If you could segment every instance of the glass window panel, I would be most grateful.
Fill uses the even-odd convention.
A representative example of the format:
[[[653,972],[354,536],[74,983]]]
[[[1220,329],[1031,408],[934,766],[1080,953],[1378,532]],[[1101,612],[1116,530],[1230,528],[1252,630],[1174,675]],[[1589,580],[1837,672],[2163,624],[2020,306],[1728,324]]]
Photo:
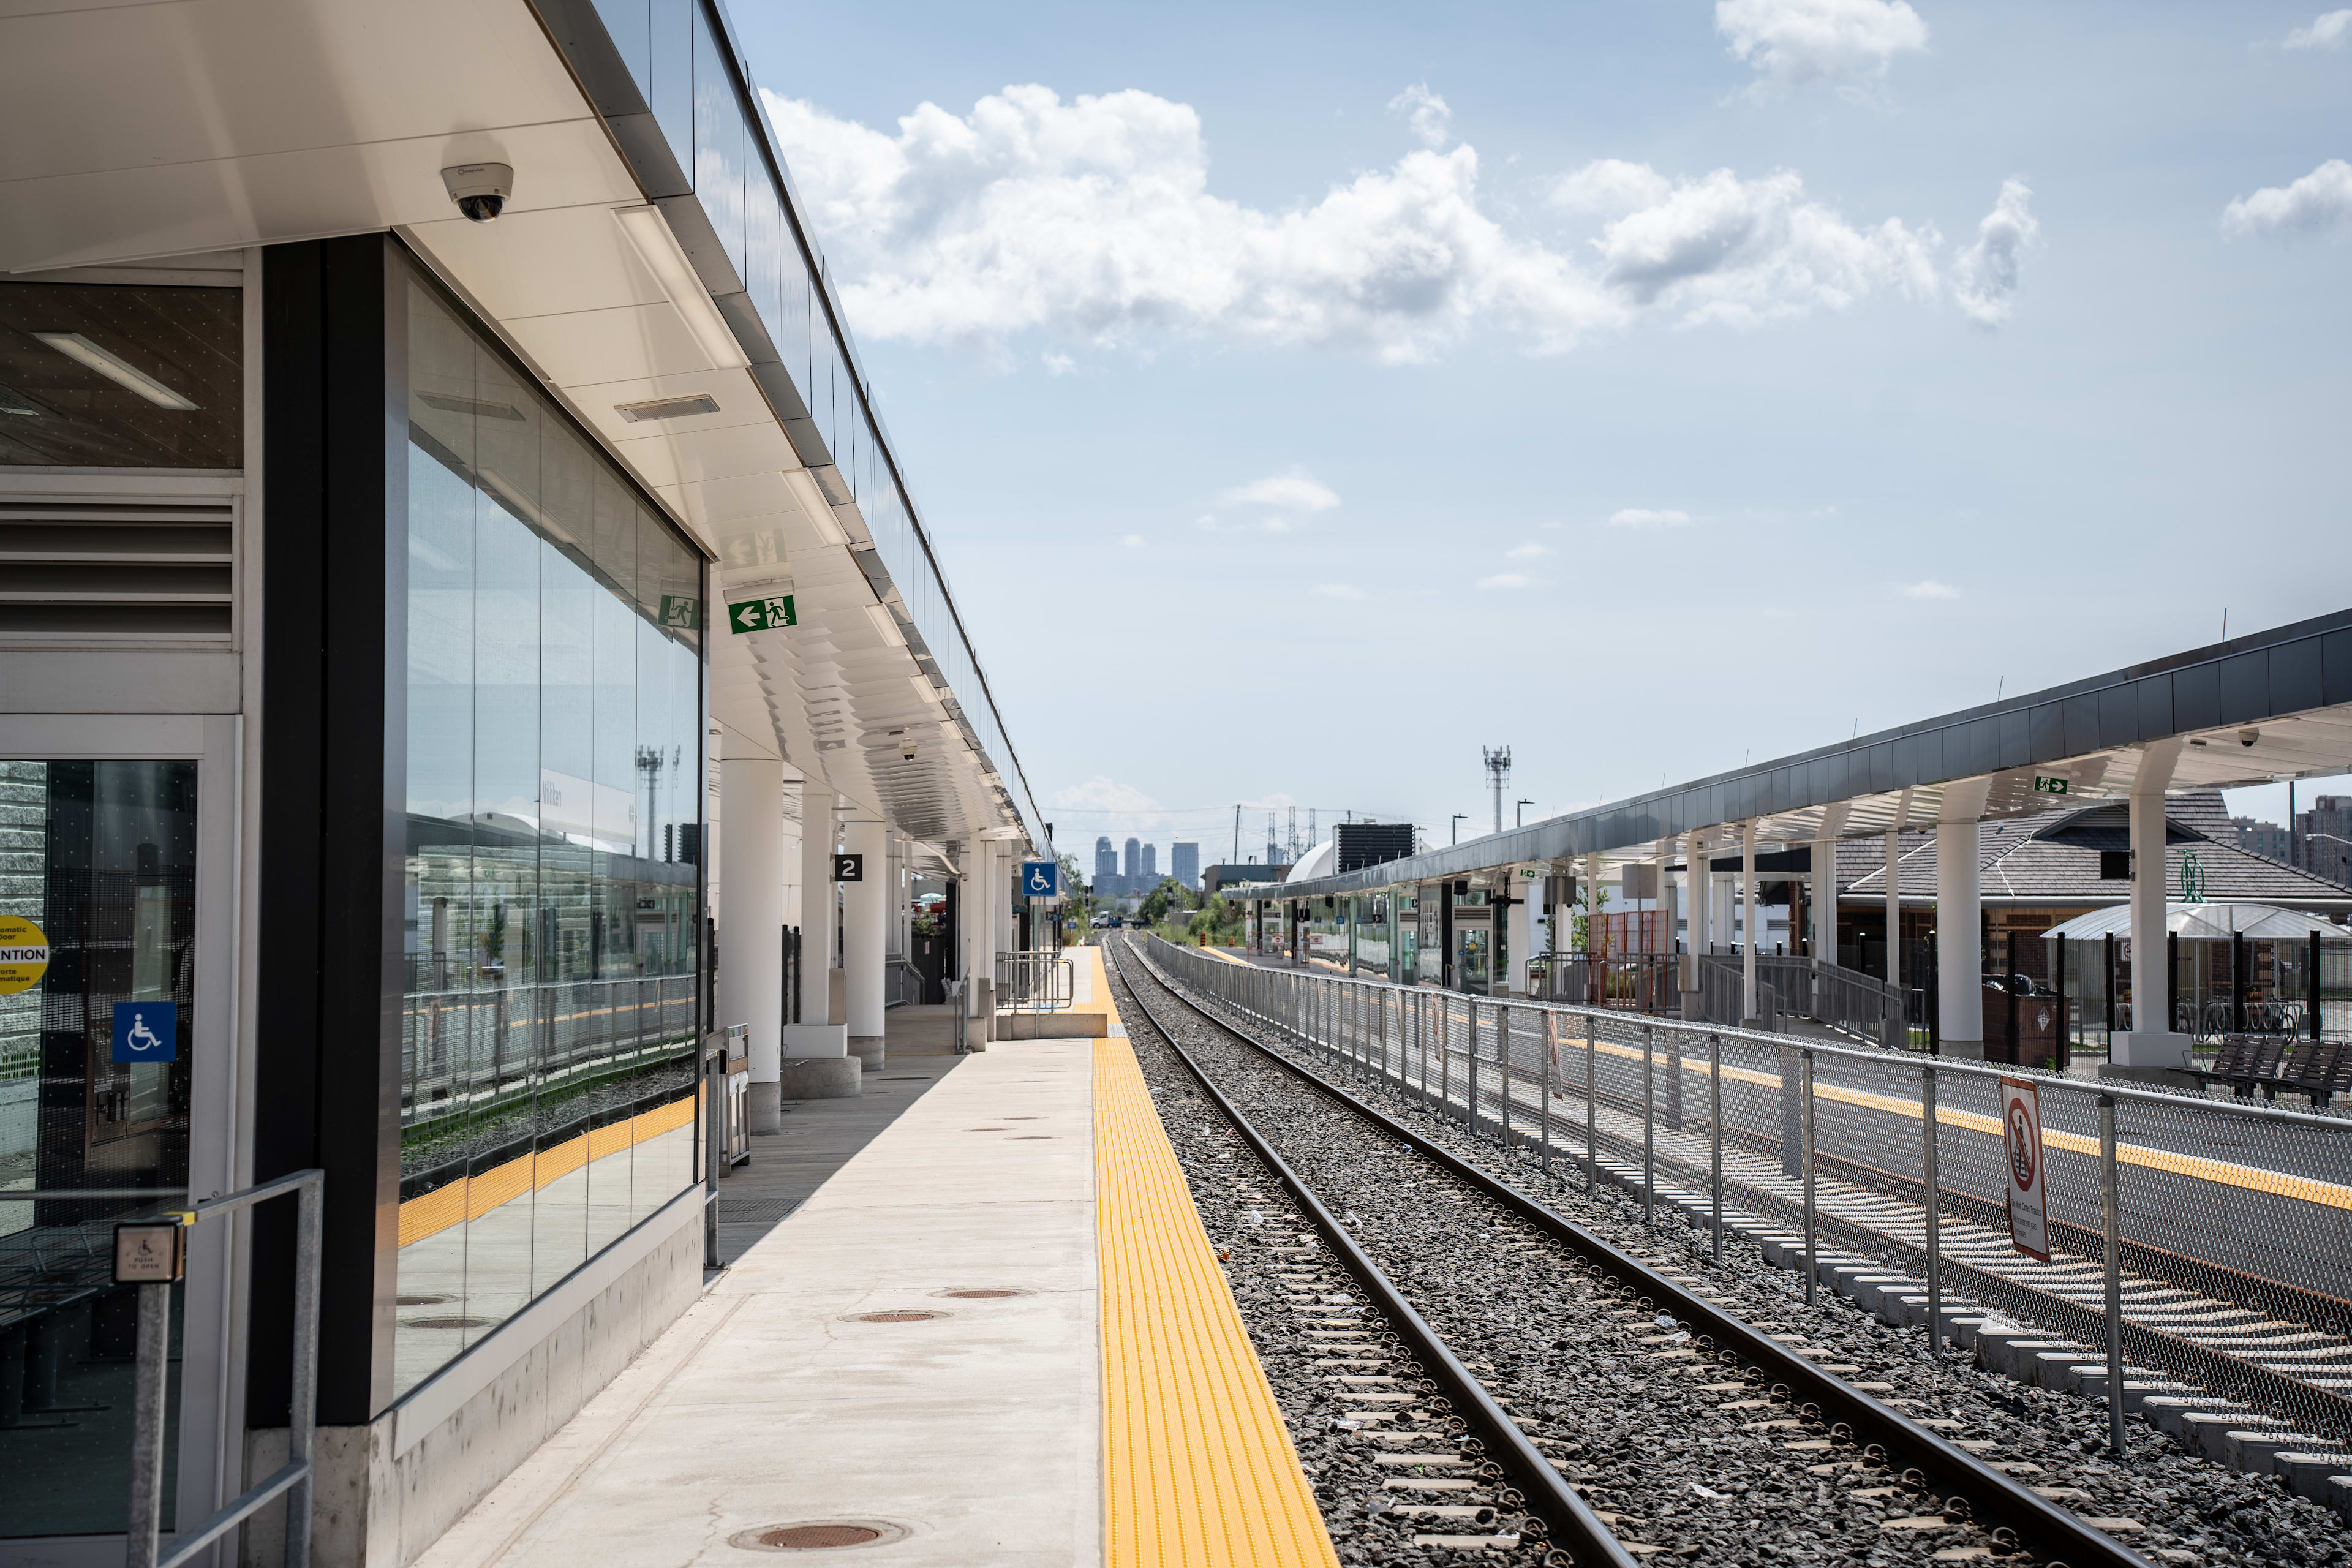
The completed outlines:
[[[649,0],[649,107],[682,171],[691,179],[694,174],[693,0]]]
[[[781,335],[781,262],[785,226],[779,194],[755,148],[756,137],[747,137],[745,192],[745,279],[753,310],[779,346],[780,356],[789,364],[792,359]]]
[[[167,288],[0,282],[0,465],[236,469],[242,467],[242,290],[235,288]]]
[[[693,16],[694,41],[695,191],[740,279],[745,275],[744,123],[730,74],[704,10],[698,5]]]
[[[650,10],[648,0],[595,0],[595,7],[625,66],[641,92],[650,92]]]

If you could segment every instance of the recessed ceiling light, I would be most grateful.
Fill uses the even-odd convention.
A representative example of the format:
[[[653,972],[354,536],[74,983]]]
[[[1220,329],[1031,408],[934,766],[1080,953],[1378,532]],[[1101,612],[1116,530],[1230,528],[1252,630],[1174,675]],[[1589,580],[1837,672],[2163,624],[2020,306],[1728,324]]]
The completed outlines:
[[[717,413],[720,409],[715,399],[706,393],[688,396],[652,399],[614,405],[615,409],[625,422],[634,423],[645,421],[663,420]]]
[[[91,342],[80,333],[39,331],[30,334],[48,346],[161,407],[181,411],[195,410],[197,405],[120,357]]]

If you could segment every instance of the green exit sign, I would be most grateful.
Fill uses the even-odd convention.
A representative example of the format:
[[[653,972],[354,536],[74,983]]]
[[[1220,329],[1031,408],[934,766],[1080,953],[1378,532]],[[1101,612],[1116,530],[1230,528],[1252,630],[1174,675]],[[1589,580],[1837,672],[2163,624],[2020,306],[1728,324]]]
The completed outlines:
[[[2035,775],[2032,787],[2034,792],[2063,796],[2069,793],[2070,782],[2066,778],[2041,775]]]
[[[660,604],[660,623],[664,627],[697,630],[700,628],[701,602],[698,596],[664,595]]]
[[[737,635],[764,629],[775,629],[793,626],[797,625],[793,598],[790,595],[777,595],[729,604],[729,617],[731,632]]]

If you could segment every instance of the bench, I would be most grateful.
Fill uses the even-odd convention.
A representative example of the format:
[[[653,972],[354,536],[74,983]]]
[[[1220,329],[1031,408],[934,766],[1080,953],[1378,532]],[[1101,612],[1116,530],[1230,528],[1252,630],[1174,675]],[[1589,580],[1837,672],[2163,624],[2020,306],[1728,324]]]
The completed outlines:
[[[2273,1101],[2281,1090],[2305,1094],[2315,1107],[2326,1105],[2336,1093],[2352,1092],[2352,1047],[2340,1041],[2289,1040],[2276,1036],[2226,1035],[2210,1068],[2191,1069],[2202,1081],[2227,1083],[2238,1098],[2251,1098],[2257,1092]]]

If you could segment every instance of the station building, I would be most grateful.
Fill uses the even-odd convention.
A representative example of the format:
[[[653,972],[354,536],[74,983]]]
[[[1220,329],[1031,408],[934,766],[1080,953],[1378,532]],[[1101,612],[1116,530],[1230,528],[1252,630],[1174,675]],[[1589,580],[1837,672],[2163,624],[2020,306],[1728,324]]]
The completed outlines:
[[[125,1555],[133,1296],[110,1272],[115,1220],[207,1201],[309,1166],[325,1170],[315,1561],[407,1563],[696,1299],[704,1263],[705,1049],[719,1040],[754,1132],[790,1098],[850,1093],[886,1058],[918,885],[945,890],[946,977],[984,1036],[992,954],[1016,942],[1015,862],[1054,856],[722,9],[709,0],[433,0],[392,9],[339,0],[193,0],[173,6],[15,8],[0,26],[0,1563],[118,1563]],[[173,1311],[163,1530],[204,1518],[282,1460],[289,1440],[294,1232],[284,1205],[194,1228]]]

